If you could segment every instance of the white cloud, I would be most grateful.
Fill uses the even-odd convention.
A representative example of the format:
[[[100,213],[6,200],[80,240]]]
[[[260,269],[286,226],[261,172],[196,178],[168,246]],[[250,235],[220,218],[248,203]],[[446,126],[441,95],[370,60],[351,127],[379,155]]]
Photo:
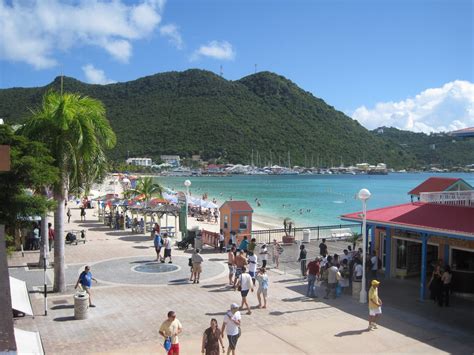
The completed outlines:
[[[39,69],[51,67],[58,64],[54,56],[57,51],[66,51],[75,46],[78,47],[91,45],[101,47],[116,59],[122,62],[127,62],[132,54],[132,41],[140,39],[150,35],[161,21],[161,13],[165,4],[165,0],[141,0],[138,4],[128,5],[126,0],[79,0],[75,1],[65,0],[32,0],[28,1],[18,0],[0,0],[0,59],[25,62]]]
[[[85,75],[87,82],[93,84],[99,84],[103,85],[113,83],[117,82],[116,81],[106,78],[106,76],[103,70],[96,68],[91,64],[88,64],[84,66],[83,65],[82,69]]]
[[[177,26],[173,24],[169,24],[161,27],[160,28],[160,33],[163,37],[167,37],[172,44],[178,49],[182,49],[183,47],[183,42],[182,37]]]
[[[191,57],[191,60],[198,60],[201,56],[210,57],[215,59],[228,60],[233,60],[236,54],[232,46],[229,42],[225,41],[212,41],[205,45],[201,46],[200,48],[195,51]]]
[[[405,130],[428,133],[433,132],[445,132],[474,126],[474,84],[467,81],[456,80],[448,83],[439,88],[432,88],[424,91],[414,97],[398,102],[385,102],[377,103],[374,108],[369,109],[364,106],[359,107],[353,112],[352,117],[358,121],[364,126],[369,129],[373,129],[381,126],[390,126]]]

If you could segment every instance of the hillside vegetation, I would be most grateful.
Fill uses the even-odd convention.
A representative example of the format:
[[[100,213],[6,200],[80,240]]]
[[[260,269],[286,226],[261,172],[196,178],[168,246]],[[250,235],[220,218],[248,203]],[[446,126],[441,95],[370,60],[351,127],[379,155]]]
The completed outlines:
[[[253,149],[255,162],[257,150],[262,164],[270,163],[287,165],[289,151],[292,165],[317,165],[321,166],[338,165],[342,162],[346,165],[364,161],[371,163],[386,162],[390,168],[413,167],[441,157],[434,158],[420,154],[414,149],[399,144],[396,140],[368,131],[356,121],[300,88],[284,77],[268,72],[262,72],[234,81],[229,81],[210,72],[199,70],[188,70],[183,72],[171,72],[153,75],[128,82],[105,85],[90,85],[68,77],[64,77],[64,91],[89,95],[102,101],[107,109],[107,116],[117,136],[117,147],[109,153],[111,159],[123,159],[128,155],[158,158],[160,154],[177,154],[186,157],[199,153],[203,159],[216,159],[217,161],[249,164]],[[39,105],[42,95],[51,87],[59,91],[60,79],[56,78],[51,84],[40,88],[16,88],[0,90],[0,116],[10,123],[21,123],[29,113],[29,109]]]

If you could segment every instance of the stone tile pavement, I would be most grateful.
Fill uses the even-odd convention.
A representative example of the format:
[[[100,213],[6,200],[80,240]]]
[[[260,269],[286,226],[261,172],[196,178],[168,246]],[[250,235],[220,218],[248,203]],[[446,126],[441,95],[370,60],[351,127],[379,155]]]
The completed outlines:
[[[214,316],[221,323],[224,313],[232,302],[240,302],[240,294],[226,287],[227,279],[223,255],[209,252],[204,254],[206,260],[202,267],[215,270],[202,278],[201,284],[175,282],[133,283],[118,272],[116,264],[102,261],[107,260],[123,261],[154,257],[151,238],[112,231],[88,221],[88,243],[66,247],[66,259],[68,263],[68,291],[63,294],[50,294],[48,298],[48,316],[43,316],[43,301],[40,294],[31,294],[36,316],[16,319],[16,326],[22,329],[40,331],[46,353],[51,354],[76,353],[108,353],[165,354],[157,331],[169,310],[174,309],[184,328],[181,338],[182,354],[199,354],[202,333]],[[397,302],[384,301],[384,312],[379,330],[367,332],[367,305],[362,305],[347,295],[335,300],[311,299],[304,297],[305,284],[298,276],[270,270],[269,308],[265,310],[254,309],[253,315],[243,315],[242,334],[238,348],[238,354],[304,354],[327,353],[472,353],[474,348],[472,329],[464,328],[461,321],[457,324],[437,322],[425,313],[430,311],[429,305],[424,308],[425,312],[414,312],[412,303],[402,303],[402,307],[397,307]],[[78,321],[73,318],[73,290],[71,286],[76,281],[77,273],[86,262],[94,265],[92,271],[100,266],[104,269],[97,271],[98,285],[93,285],[93,299],[97,307],[89,310],[89,319]],[[37,254],[29,253],[23,258],[16,254],[10,261],[10,265],[20,266],[37,259]],[[42,275],[36,271],[34,275],[26,277],[31,288],[39,281],[42,285]],[[15,267],[10,271],[20,278],[34,272]],[[188,254],[173,249],[176,260],[187,260]],[[249,294],[251,306],[257,305],[256,294]],[[81,226],[76,222],[70,224],[77,229]],[[386,297],[382,286],[381,297]],[[73,210],[73,219],[79,211]],[[136,273],[138,280],[143,275]]]

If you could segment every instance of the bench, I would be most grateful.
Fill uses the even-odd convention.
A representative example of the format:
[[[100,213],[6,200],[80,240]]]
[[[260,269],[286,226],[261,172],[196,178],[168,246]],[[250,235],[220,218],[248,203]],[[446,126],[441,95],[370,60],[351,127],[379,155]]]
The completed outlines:
[[[337,229],[331,229],[330,232],[331,232],[330,237],[332,239],[339,239],[337,240],[349,238],[353,236],[353,233],[351,229],[349,228],[341,228]]]

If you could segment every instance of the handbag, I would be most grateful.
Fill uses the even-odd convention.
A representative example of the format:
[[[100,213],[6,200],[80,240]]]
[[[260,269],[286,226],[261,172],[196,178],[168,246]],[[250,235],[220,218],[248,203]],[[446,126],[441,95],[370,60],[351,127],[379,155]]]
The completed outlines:
[[[171,348],[171,338],[169,337],[168,336],[165,340],[163,345],[166,351],[168,352]]]

